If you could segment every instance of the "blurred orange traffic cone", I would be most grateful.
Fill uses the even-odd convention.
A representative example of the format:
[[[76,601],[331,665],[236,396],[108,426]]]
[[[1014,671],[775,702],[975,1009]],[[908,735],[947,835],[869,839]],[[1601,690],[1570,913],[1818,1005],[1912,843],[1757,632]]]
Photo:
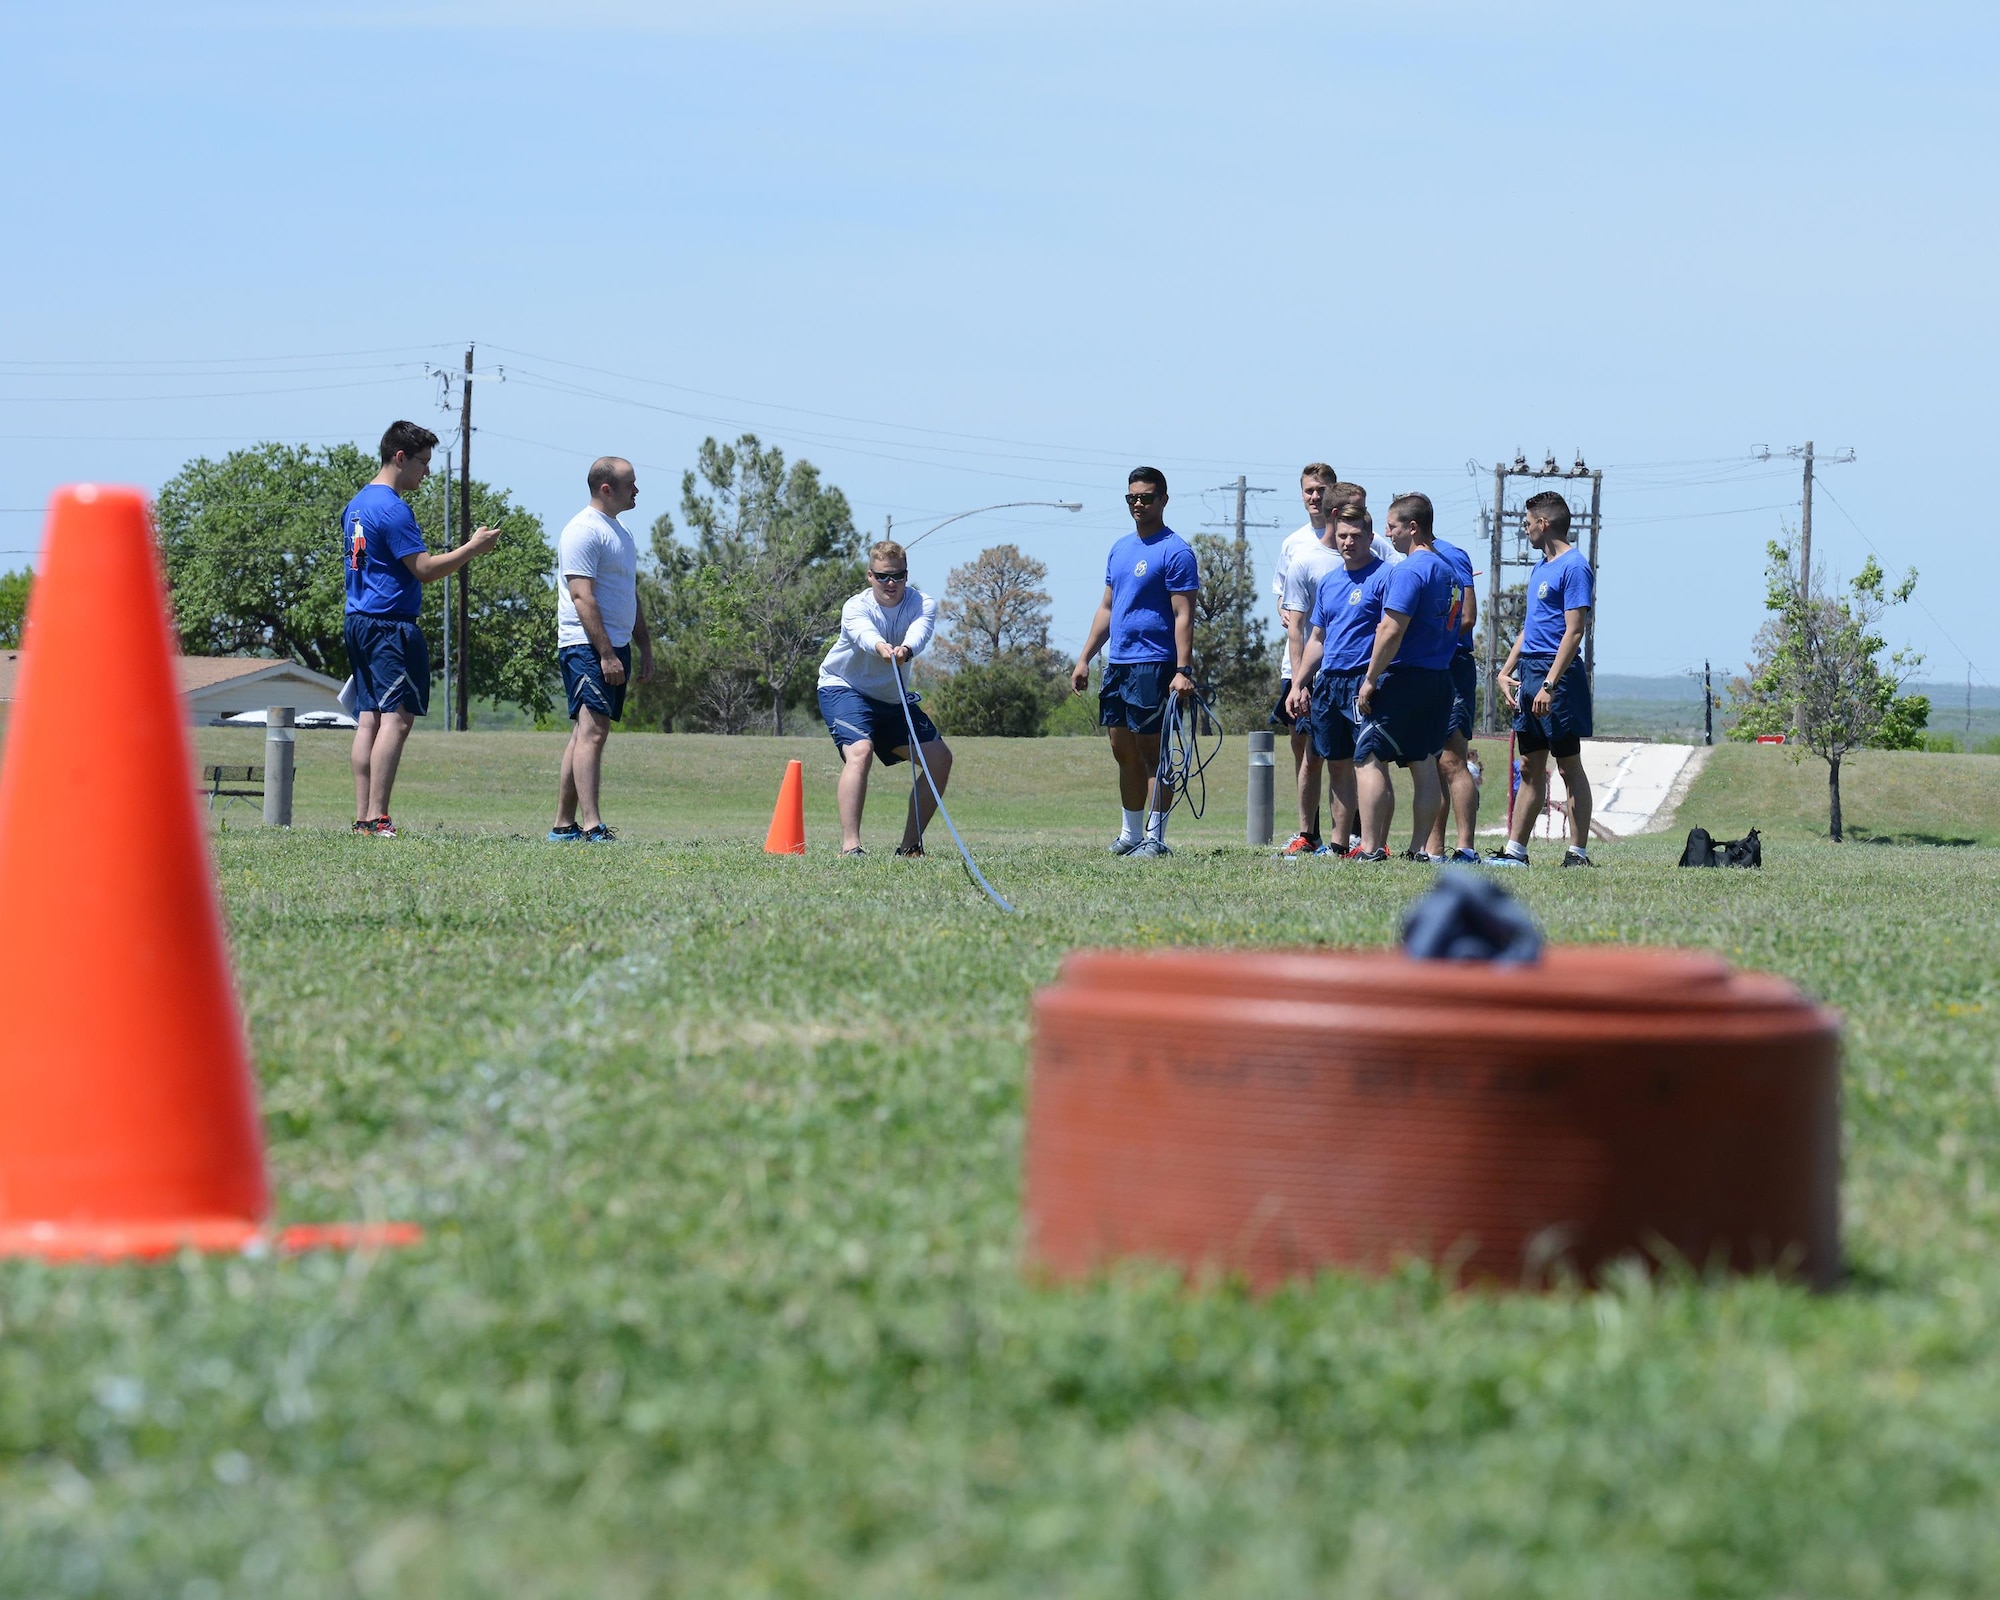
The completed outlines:
[[[796,759],[788,762],[764,846],[766,853],[789,854],[805,854],[805,839],[803,800],[803,763]]]
[[[183,1247],[238,1250],[262,1240],[269,1201],[255,1091],[231,982],[205,842],[199,824],[168,621],[143,493],[82,485],[55,495],[0,778],[0,1133],[0,1255],[95,1257],[162,1255]],[[295,1230],[270,1239],[281,1249],[322,1243],[399,1242],[415,1230]],[[89,711],[107,659],[117,661],[120,717],[110,728]],[[60,843],[45,819],[60,816]]]

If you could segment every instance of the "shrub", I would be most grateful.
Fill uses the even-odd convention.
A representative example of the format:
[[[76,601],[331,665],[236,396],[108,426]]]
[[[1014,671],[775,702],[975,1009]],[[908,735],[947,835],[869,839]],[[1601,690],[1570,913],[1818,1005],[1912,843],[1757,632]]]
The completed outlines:
[[[1053,697],[1050,680],[1027,663],[1007,659],[966,667],[939,679],[926,697],[925,707],[945,733],[973,737],[1041,737]]]

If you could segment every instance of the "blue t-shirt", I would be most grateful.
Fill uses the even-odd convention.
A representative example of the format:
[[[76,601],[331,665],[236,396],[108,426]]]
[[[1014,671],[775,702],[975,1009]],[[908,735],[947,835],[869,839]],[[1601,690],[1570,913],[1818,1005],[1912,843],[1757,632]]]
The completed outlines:
[[[1200,586],[1197,559],[1187,542],[1168,528],[1148,541],[1129,533],[1113,545],[1107,560],[1106,582],[1113,595],[1108,660],[1114,664],[1175,661],[1174,625],[1170,594],[1194,592]]]
[[[1465,599],[1474,593],[1475,575],[1471,558],[1464,549],[1448,541],[1440,539],[1434,541],[1434,549],[1450,568],[1460,592],[1453,605],[1452,624],[1457,640],[1456,653],[1466,655],[1473,653],[1473,629],[1467,621]]]
[[[1532,571],[1528,586],[1526,617],[1521,642],[1522,655],[1553,657],[1560,647],[1565,630],[1566,610],[1588,608],[1594,604],[1594,575],[1584,555],[1573,547],[1560,556],[1542,562]]]
[[[1449,564],[1433,550],[1418,545],[1404,561],[1390,570],[1383,598],[1383,609],[1403,614],[1409,619],[1393,664],[1428,669],[1447,668],[1458,645],[1455,618],[1459,589]]]
[[[370,483],[349,501],[341,517],[347,561],[346,576],[346,612],[410,619],[420,614],[423,584],[408,570],[403,558],[426,551],[426,545],[411,510],[398,493],[385,485]]]
[[[1383,584],[1380,575],[1388,571],[1381,559],[1372,559],[1356,571],[1340,567],[1321,580],[1309,625],[1323,633],[1323,652],[1320,673],[1351,673],[1365,669],[1371,657],[1375,633],[1381,617]]]

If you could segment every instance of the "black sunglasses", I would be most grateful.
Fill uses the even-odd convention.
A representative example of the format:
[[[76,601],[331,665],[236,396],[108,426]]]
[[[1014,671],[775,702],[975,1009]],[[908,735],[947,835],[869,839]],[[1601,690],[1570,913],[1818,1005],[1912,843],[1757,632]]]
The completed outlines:
[[[1128,494],[1124,496],[1125,503],[1129,506],[1141,507],[1153,505],[1159,498],[1158,492],[1146,492],[1144,493]]]
[[[891,582],[902,582],[907,580],[908,574],[907,569],[890,572],[879,572],[871,571],[870,575],[874,580],[886,583]]]

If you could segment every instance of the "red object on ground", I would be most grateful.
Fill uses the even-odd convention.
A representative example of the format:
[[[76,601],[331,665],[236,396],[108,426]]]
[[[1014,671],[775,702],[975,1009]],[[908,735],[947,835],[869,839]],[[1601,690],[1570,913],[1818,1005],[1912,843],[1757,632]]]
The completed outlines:
[[[1786,735],[1780,734],[1757,736],[1755,742],[1760,745],[1785,745],[1788,741]]]
[[[182,1248],[237,1250],[266,1244],[269,1201],[255,1089],[233,991],[172,665],[171,630],[143,493],[86,485],[58,491],[26,626],[35,646],[25,657],[0,783],[0,1013],[0,1254],[66,1259],[166,1255]],[[112,737],[87,715],[76,687],[98,681],[108,651],[120,661],[121,719]],[[53,848],[45,819],[58,807],[67,845]],[[389,1242],[379,1225],[366,1230],[371,1240]]]
[[[1084,1276],[1123,1256],[1149,1257],[1199,1271],[1240,1272],[1260,1288],[1331,1266],[1383,1271],[1407,1256],[1443,1263],[1467,1279],[1540,1286],[1565,1269],[1589,1278],[1618,1257],[1791,1273],[1822,1289],[1838,1280],[1838,1019],[1785,984],[1692,952],[1593,947],[1549,949],[1536,967],[1413,961],[1395,952],[1211,950],[1075,953],[1036,999],[1024,1184],[1029,1263],[1058,1277]]]
[[[764,847],[766,853],[803,855],[806,850],[803,803],[803,769],[801,761],[795,759],[788,762],[780,788]]]

